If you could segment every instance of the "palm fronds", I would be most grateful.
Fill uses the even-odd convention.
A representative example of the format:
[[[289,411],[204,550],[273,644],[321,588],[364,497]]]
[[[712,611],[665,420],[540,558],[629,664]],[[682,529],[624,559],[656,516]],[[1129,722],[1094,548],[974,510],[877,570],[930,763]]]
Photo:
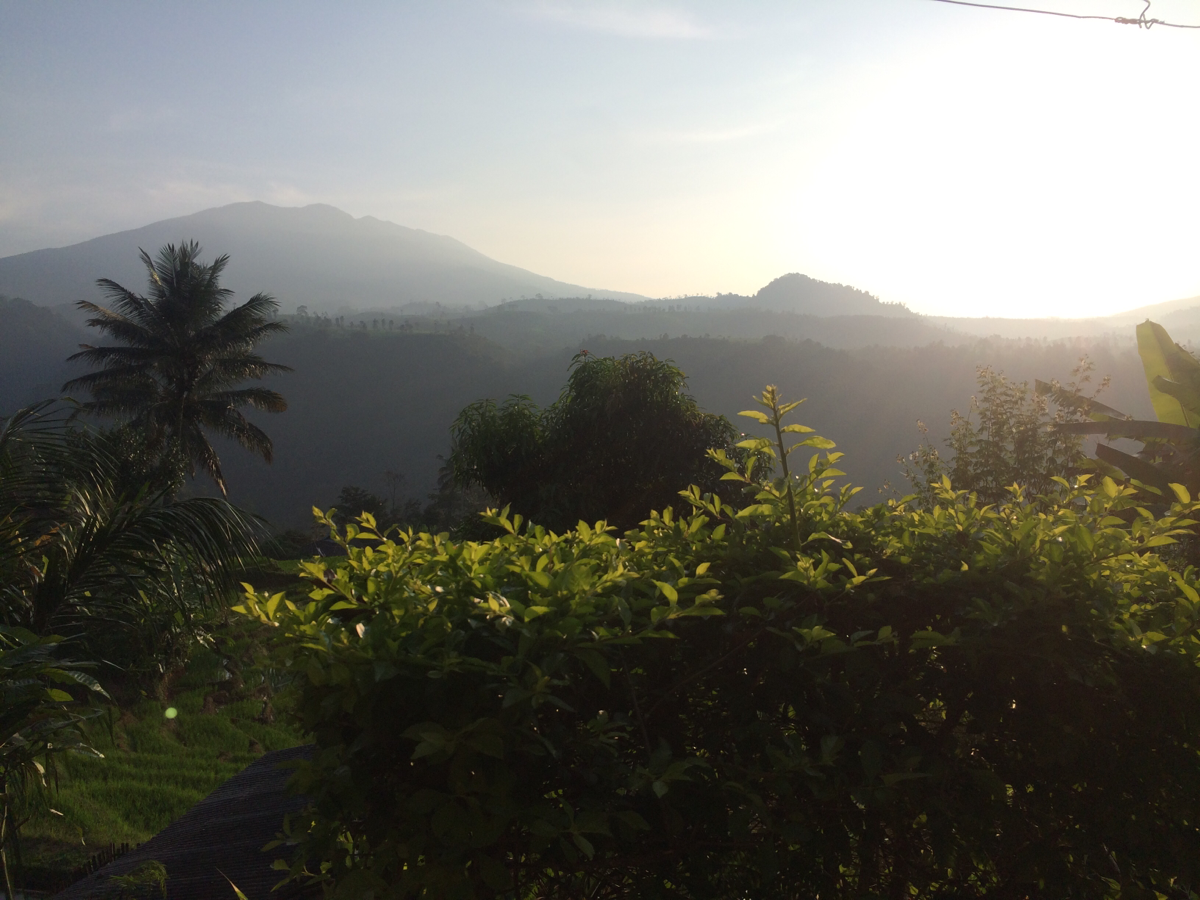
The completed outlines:
[[[128,465],[110,435],[67,428],[68,410],[44,405],[19,412],[0,427],[0,622],[46,634],[51,630],[74,636],[93,647],[111,647],[136,634],[139,643],[155,640],[164,628],[186,630],[195,617],[220,606],[237,577],[257,555],[263,528],[259,521],[223,500],[206,498],[172,499],[169,487],[140,484],[124,475]]]
[[[86,344],[69,359],[89,364],[98,370],[69,381],[63,389],[88,391],[92,399],[80,405],[80,412],[122,418],[143,435],[150,451],[181,459],[193,475],[198,467],[227,493],[218,456],[204,432],[229,437],[271,462],[271,439],[259,428],[249,423],[238,410],[246,406],[271,413],[284,411],[288,405],[281,395],[265,388],[237,388],[242,382],[290,371],[288,367],[267,361],[253,352],[255,346],[269,336],[286,330],[286,325],[271,319],[279,304],[263,292],[228,310],[233,293],[219,284],[229,258],[223,255],[207,265],[199,262],[200,247],[195,241],[163,247],[156,258],[140,251],[148,277],[148,296],[142,296],[106,278],[97,282],[110,306],[82,301],[77,306],[92,316],[86,321],[114,342],[103,345]]]
[[[15,896],[11,862],[14,855],[19,859],[19,828],[35,801],[45,800],[46,789],[55,778],[54,759],[65,751],[95,752],[87,743],[81,724],[99,711],[96,707],[78,703],[77,695],[107,695],[87,670],[95,666],[61,657],[62,638],[54,636],[39,637],[24,629],[0,626],[0,863],[7,897]]]

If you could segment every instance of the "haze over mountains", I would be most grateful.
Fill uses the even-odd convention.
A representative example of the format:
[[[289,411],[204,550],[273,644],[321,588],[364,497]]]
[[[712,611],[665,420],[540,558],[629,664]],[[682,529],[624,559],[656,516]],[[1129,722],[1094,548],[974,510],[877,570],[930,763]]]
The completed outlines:
[[[566,283],[490,259],[457,240],[367,217],[355,218],[331,206],[317,204],[299,208],[282,208],[257,201],[229,205],[64,247],[30,252],[0,259],[0,294],[23,298],[39,305],[57,307],[96,297],[95,279],[104,276],[137,290],[145,281],[137,250],[155,251],[165,244],[194,239],[202,244],[209,259],[226,252],[232,257],[223,281],[241,293],[267,290],[281,300],[284,313],[303,305],[311,312],[339,313],[367,310],[464,312],[513,300],[530,311],[598,309],[616,309],[623,303],[646,301],[642,295]],[[692,309],[730,309],[751,307],[779,312],[815,315],[912,315],[902,305],[882,303],[864,290],[822,282],[795,273],[778,278],[751,297],[730,294],[680,299]],[[551,302],[574,297],[571,305]]]
[[[243,299],[259,289],[276,295],[292,331],[263,345],[262,355],[296,370],[267,382],[286,396],[290,409],[280,416],[254,416],[276,441],[272,466],[232,446],[221,450],[234,500],[280,524],[304,525],[314,504],[328,508],[346,484],[383,492],[386,472],[404,474],[407,494],[418,496],[432,489],[455,415],[471,401],[525,393],[546,404],[561,391],[573,354],[584,348],[599,355],[646,351],[680,364],[701,407],[735,418],[765,383],[776,383],[788,397],[809,397],[800,417],[848,452],[843,467],[869,500],[882,485],[904,483],[898,457],[920,442],[917,420],[924,421],[936,446],[947,432],[951,409],[968,410],[978,365],[990,365],[1018,379],[1067,379],[1083,351],[1092,356],[1098,376],[1114,376],[1107,402],[1136,415],[1152,415],[1133,341],[1133,324],[1150,315],[1183,342],[1200,337],[1200,299],[1180,300],[1097,319],[978,319],[925,317],[851,286],[829,284],[795,273],[780,276],[750,296],[728,294],[655,299],[561,282],[497,262],[455,240],[320,206],[291,209],[244,202],[69,246],[0,259],[0,296],[0,316],[0,416],[36,400],[58,396],[63,383],[81,371],[65,361],[81,342],[97,339],[73,306],[78,299],[101,300],[95,278],[109,277],[135,290],[146,290],[137,248],[154,253],[165,243],[197,238],[207,260],[227,252],[232,259],[222,283]]]
[[[860,288],[823,282],[795,273],[780,276],[751,295],[722,294],[661,299],[646,306],[646,296],[567,283],[494,260],[457,240],[370,217],[357,218],[322,203],[293,209],[248,201],[224,206],[67,246],[0,258],[0,294],[55,308],[71,318],[76,300],[98,298],[94,280],[103,276],[140,291],[146,279],[138,258],[139,247],[153,253],[164,244],[198,239],[209,259],[228,253],[231,258],[223,282],[243,296],[265,289],[279,299],[284,314],[305,306],[311,314],[421,316],[439,321],[480,315],[484,309],[503,306],[504,312],[575,316],[573,324],[559,320],[550,331],[571,342],[594,332],[614,336],[707,334],[754,338],[770,333],[815,339],[837,346],[866,346],[878,342],[910,347],[935,340],[956,341],[981,336],[1058,338],[1118,334],[1148,314],[1180,331],[1181,340],[1200,335],[1200,297],[1163,303],[1112,316],[1087,319],[1012,319],[918,316],[902,305],[884,302]],[[612,315],[633,310],[675,313],[669,327],[648,333],[649,321],[613,327]],[[814,320],[856,317],[853,326]]]

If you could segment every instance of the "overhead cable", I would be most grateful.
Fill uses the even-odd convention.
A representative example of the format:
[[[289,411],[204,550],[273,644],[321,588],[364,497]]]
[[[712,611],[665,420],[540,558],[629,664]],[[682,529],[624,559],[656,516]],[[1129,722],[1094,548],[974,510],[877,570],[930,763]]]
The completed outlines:
[[[1135,18],[1077,14],[1050,10],[999,5],[975,2],[967,0],[933,0],[931,1],[971,7],[1038,14],[1085,20],[1101,20],[1148,29],[1156,25],[1173,28],[1190,29],[1200,29],[1200,24],[1184,24],[1170,22],[1155,18],[1150,18],[1146,16],[1151,4],[1150,0],[1145,0],[1146,5],[1140,16]]]

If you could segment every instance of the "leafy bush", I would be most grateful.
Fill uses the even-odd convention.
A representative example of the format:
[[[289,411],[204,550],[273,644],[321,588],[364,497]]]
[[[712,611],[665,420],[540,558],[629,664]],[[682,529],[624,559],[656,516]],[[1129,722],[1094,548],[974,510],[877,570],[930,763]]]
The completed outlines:
[[[294,875],[326,881],[336,897],[683,898],[1191,896],[1200,883],[1200,770],[1195,756],[1200,727],[1200,607],[1196,571],[1175,571],[1154,551],[1194,524],[1199,507],[1181,491],[1168,516],[1156,519],[1111,479],[1055,481],[1053,495],[1032,504],[1018,488],[993,506],[942,482],[927,509],[906,500],[852,511],[850,489],[832,490],[838,453],[813,456],[797,475],[759,484],[750,479],[770,457],[787,458],[782,405],[772,389],[758,418],[775,427],[775,440],[744,440],[748,475],[719,451],[710,457],[753,496],[740,508],[691,488],[680,516],[666,508],[619,538],[599,522],[557,536],[501,511],[488,517],[504,536],[482,544],[406,532],[381,541],[369,516],[337,533],[349,557],[306,565],[310,602],[249,593],[242,611],[276,627],[278,662],[295,673],[294,716],[317,741],[316,758],[297,773],[296,786],[313,798],[309,813],[291,823]],[[828,440],[801,435],[802,445],[829,450]]]
[[[1086,355],[1074,369],[1072,382],[1065,386],[1037,382],[1034,389],[1026,382],[1016,382],[987,366],[977,368],[978,391],[971,399],[971,407],[967,415],[952,410],[950,434],[945,443],[950,452],[949,460],[927,443],[901,461],[916,494],[928,505],[933,503],[938,484],[947,476],[955,487],[976,493],[983,503],[1004,502],[1012,485],[1019,484],[1030,498],[1054,491],[1054,478],[1078,475],[1088,468],[1082,437],[1065,426],[1087,419],[1085,414],[1091,407],[1109,409],[1094,398],[1108,386],[1107,378],[1087,397],[1081,391],[1091,380],[1092,365]],[[1056,409],[1050,410],[1051,398],[1056,399]]]

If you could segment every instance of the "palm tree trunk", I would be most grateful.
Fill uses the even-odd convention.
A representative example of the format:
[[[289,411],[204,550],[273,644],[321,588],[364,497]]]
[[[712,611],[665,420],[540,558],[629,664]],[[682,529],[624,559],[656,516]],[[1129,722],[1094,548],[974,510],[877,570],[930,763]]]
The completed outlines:
[[[16,895],[10,870],[7,851],[10,810],[4,781],[0,779],[0,822],[0,868],[3,872],[6,896],[6,900],[15,900]]]

